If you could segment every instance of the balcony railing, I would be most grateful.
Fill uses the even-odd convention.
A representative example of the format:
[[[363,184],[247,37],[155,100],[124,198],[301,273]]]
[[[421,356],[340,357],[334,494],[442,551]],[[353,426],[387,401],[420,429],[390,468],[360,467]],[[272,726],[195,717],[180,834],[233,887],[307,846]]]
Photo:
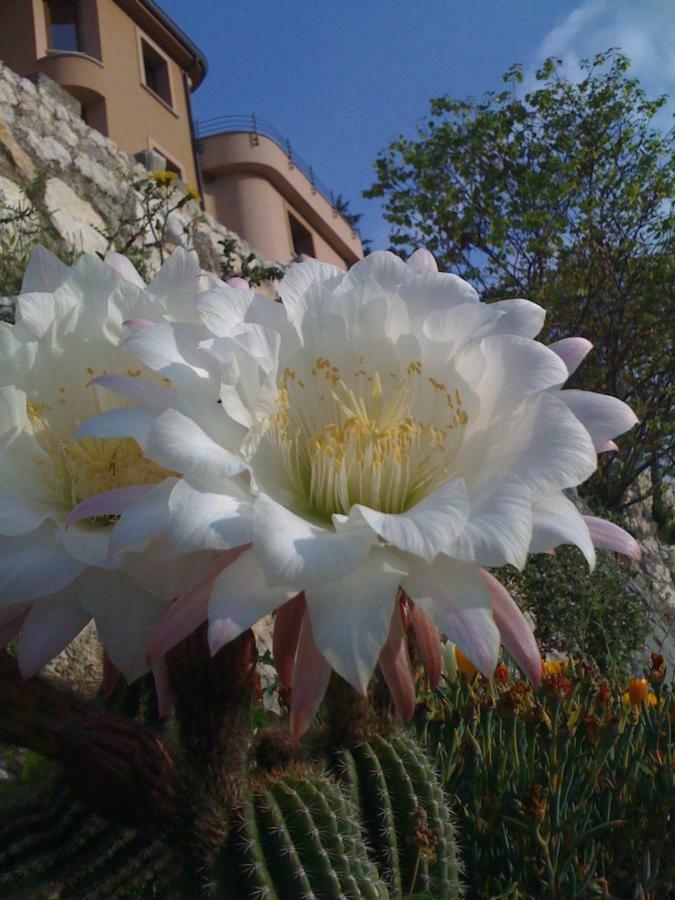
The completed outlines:
[[[295,149],[288,138],[281,134],[274,125],[253,115],[237,115],[221,116],[195,121],[194,126],[196,141],[216,134],[242,132],[250,134],[253,143],[257,145],[260,135],[273,141],[285,154],[291,167],[295,167],[302,172],[310,183],[313,193],[319,193],[331,206],[335,214],[343,219],[355,235],[359,235],[359,229],[347,220],[336,202],[341,197],[336,198],[333,191],[326,186],[315,174],[313,168]]]

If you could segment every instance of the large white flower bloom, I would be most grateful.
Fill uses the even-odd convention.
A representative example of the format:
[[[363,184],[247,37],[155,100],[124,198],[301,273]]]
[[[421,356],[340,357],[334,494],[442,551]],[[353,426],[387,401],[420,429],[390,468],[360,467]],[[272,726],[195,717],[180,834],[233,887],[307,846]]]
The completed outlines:
[[[628,536],[594,521],[589,525],[562,492],[588,479],[597,466],[597,452],[637,421],[627,405],[613,398],[560,388],[591,345],[576,337],[549,348],[534,340],[543,323],[544,310],[524,299],[482,304],[474,290],[458,277],[437,272],[432,256],[420,250],[406,263],[390,253],[374,253],[345,273],[314,261],[291,266],[279,288],[284,305],[271,303],[249,291],[214,288],[197,298],[204,334],[189,325],[170,324],[138,330],[125,345],[161,377],[170,378],[176,390],[164,409],[142,402],[113,421],[106,414],[87,426],[86,434],[119,433],[135,437],[155,464],[182,474],[169,499],[171,542],[179,554],[205,548],[224,551],[219,566],[175,605],[150,646],[151,657],[163,652],[208,614],[213,652],[276,607],[280,671],[287,680],[294,664],[295,731],[302,729],[324,690],[331,667],[363,692],[378,661],[402,707],[409,705],[409,677],[400,610],[405,608],[431,667],[438,672],[437,629],[456,642],[482,672],[493,672],[501,639],[532,677],[539,676],[539,658],[529,628],[508,594],[482,566],[524,565],[528,553],[575,542],[593,565],[594,543],[636,551]]]
[[[169,395],[163,382],[118,345],[131,331],[124,323],[196,319],[195,294],[215,282],[203,280],[196,260],[184,252],[176,253],[147,288],[126,259],[112,254],[105,263],[87,256],[70,269],[40,248],[31,258],[17,305],[17,325],[0,325],[0,646],[19,633],[18,658],[24,676],[30,675],[59,652],[93,616],[111,661],[132,681],[146,670],[145,646],[171,601],[199,571],[204,555],[174,559],[161,535],[167,518],[166,501],[177,479],[173,474],[145,458],[136,442],[128,438],[78,438],[77,429],[87,419],[104,411],[117,416],[129,403],[110,390],[122,376],[136,385],[148,404],[164,403]]]

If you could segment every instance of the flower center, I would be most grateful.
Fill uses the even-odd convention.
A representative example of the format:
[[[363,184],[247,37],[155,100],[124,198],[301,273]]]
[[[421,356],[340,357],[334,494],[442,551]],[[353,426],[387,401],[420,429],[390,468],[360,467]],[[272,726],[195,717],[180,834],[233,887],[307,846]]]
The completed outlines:
[[[280,450],[286,472],[293,487],[317,515],[328,518],[335,513],[347,514],[354,504],[362,504],[386,513],[399,513],[411,507],[447,479],[450,464],[460,445],[468,416],[462,405],[460,392],[424,375],[421,363],[416,361],[383,374],[376,370],[367,371],[360,360],[360,367],[345,378],[329,359],[318,358],[306,379],[286,368],[279,382],[278,407],[266,436]]]
[[[137,442],[131,438],[96,438],[90,437],[74,438],[71,434],[58,432],[50,427],[44,415],[45,411],[39,404],[29,404],[28,415],[36,438],[45,455],[34,459],[42,478],[56,493],[60,501],[67,510],[72,509],[84,500],[96,494],[130,486],[159,483],[170,474],[144,456]]]

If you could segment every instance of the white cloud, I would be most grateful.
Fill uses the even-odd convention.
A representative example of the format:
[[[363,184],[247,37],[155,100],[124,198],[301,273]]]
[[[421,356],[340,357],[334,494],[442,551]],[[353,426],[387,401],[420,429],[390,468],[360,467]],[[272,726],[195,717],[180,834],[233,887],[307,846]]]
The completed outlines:
[[[564,63],[562,73],[575,80],[580,76],[579,62],[611,47],[619,47],[632,60],[631,73],[638,78],[649,95],[675,94],[675,4],[670,0],[585,0],[546,35],[532,56],[532,68],[526,80],[526,88],[533,87],[533,70],[548,56],[562,57]]]

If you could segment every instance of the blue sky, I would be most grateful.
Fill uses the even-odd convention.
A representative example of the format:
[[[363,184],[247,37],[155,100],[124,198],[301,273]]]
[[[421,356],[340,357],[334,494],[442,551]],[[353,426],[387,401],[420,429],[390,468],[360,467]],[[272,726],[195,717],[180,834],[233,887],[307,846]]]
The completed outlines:
[[[372,183],[373,159],[398,134],[412,135],[427,111],[429,98],[447,93],[460,97],[481,94],[500,85],[501,74],[515,61],[523,63],[530,72],[547,55],[563,55],[573,76],[578,59],[619,44],[634,60],[634,71],[652,93],[675,92],[675,4],[670,0],[359,0],[249,0],[242,2],[211,0],[160,0],[161,5],[206,54],[209,64],[208,78],[192,97],[195,117],[257,113],[284,133],[327,185],[350,200],[352,210],[363,212],[362,231],[377,247],[386,247],[388,230],[375,201],[362,199],[361,191]]]

